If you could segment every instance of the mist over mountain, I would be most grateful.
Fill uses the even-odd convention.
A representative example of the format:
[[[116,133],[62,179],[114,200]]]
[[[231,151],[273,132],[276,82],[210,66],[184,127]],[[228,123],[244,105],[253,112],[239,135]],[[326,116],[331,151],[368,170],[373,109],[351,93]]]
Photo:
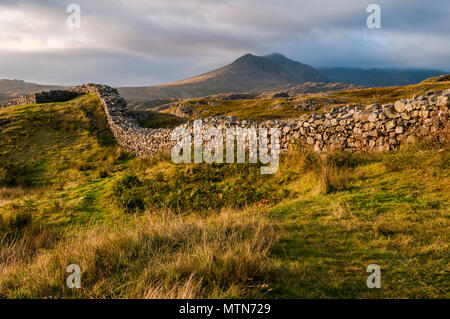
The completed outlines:
[[[320,72],[326,75],[330,82],[339,82],[349,84],[361,85],[367,87],[398,86],[418,83],[428,78],[446,74],[446,72],[439,70],[404,69],[373,68],[373,69],[352,68],[342,67],[332,67],[328,68],[317,68]]]

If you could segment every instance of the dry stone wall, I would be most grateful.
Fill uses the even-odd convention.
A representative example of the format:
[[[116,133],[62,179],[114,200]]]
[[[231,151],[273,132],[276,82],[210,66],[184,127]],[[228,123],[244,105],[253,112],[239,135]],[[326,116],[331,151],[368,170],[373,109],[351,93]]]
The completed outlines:
[[[397,149],[400,144],[424,138],[433,138],[441,141],[448,140],[450,136],[449,118],[450,96],[450,90],[443,92],[430,92],[426,95],[419,96],[409,99],[403,99],[391,104],[380,105],[374,104],[358,108],[340,107],[323,114],[315,114],[299,119],[285,121],[282,127],[283,133],[282,144],[283,148],[296,141],[312,146],[317,151],[324,151],[334,148],[341,148],[352,151],[364,150],[369,151],[381,151]]]
[[[290,145],[298,143],[311,146],[317,151],[326,151],[333,148],[341,148],[351,151],[382,151],[396,149],[402,143],[409,142],[426,137],[433,137],[439,140],[447,140],[450,135],[449,118],[450,96],[450,90],[443,92],[435,92],[431,91],[426,95],[419,96],[409,99],[403,99],[391,104],[380,105],[374,104],[365,107],[351,108],[347,106],[335,108],[329,112],[321,114],[314,114],[295,119],[258,122],[250,120],[238,120],[233,117],[216,117],[204,119],[202,125],[203,131],[209,128],[279,128],[281,132],[280,147],[282,151],[287,149]],[[140,156],[150,157],[163,150],[169,150],[175,143],[171,138],[172,129],[153,129],[141,128],[135,119],[130,115],[125,100],[121,98],[116,90],[106,86],[92,85],[86,85],[73,89],[79,92],[96,94],[101,100],[112,131],[120,144],[126,149]],[[180,126],[192,130],[193,125],[192,121]],[[270,134],[268,138],[270,149]]]
[[[72,91],[58,90],[47,91],[43,92],[30,94],[21,96],[17,98],[9,100],[2,105],[2,107],[8,107],[18,105],[40,103],[63,102],[68,101],[80,95],[77,93]]]
[[[402,144],[425,138],[434,138],[442,141],[450,139],[449,111],[450,105],[450,89],[443,92],[429,92],[425,95],[399,100],[392,104],[374,104],[363,107],[337,107],[328,112],[321,114],[306,115],[301,118],[258,122],[250,120],[238,120],[233,117],[215,117],[203,119],[202,127],[204,131],[209,128],[242,128],[277,128],[281,131],[280,147],[283,152],[294,144],[308,145],[318,152],[322,152],[335,148],[340,148],[350,151],[383,151],[396,149]],[[77,94],[94,94],[100,99],[112,132],[120,145],[129,151],[141,157],[151,157],[162,151],[168,151],[177,143],[171,140],[171,134],[173,130],[164,128],[154,129],[140,127],[137,120],[129,111],[125,100],[121,97],[116,89],[104,85],[92,84],[87,84],[72,88],[71,92]],[[179,126],[193,131],[193,122],[191,121]],[[270,138],[269,134],[268,139],[270,148]]]
[[[110,128],[118,143],[128,151],[132,152],[141,157],[151,157],[160,152],[166,150],[176,144],[171,141],[171,129],[159,128],[160,129],[142,128],[136,119],[129,111],[125,100],[121,97],[116,89],[104,85],[90,84],[84,85],[72,88],[72,91],[85,94],[94,94],[100,99],[108,121]]]

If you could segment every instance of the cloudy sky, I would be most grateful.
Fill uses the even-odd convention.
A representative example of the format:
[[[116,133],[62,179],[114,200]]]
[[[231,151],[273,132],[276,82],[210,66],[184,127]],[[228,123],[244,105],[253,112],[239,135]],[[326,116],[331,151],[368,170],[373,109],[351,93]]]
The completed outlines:
[[[450,71],[450,0],[317,0],[313,1],[293,0],[65,0],[0,0],[0,78],[20,79],[42,83],[71,85],[87,82],[98,82],[121,86],[150,85],[177,80],[206,72],[229,63],[238,57],[249,52],[258,55],[278,52],[298,61],[317,67],[330,66],[416,68],[431,68]],[[369,29],[366,24],[367,16],[366,8],[373,2],[381,7],[381,29]],[[68,4],[78,4],[81,9],[81,29],[67,28]]]

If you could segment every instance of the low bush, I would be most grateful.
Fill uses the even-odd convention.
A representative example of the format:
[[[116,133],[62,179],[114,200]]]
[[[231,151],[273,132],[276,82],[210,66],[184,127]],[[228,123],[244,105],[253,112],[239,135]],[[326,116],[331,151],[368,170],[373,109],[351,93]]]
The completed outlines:
[[[132,213],[139,212],[143,211],[145,207],[144,204],[142,183],[137,176],[133,175],[126,175],[116,182],[113,188],[113,194],[116,204],[121,208],[127,213]]]
[[[29,212],[23,212],[23,211],[15,214],[11,216],[7,222],[7,226],[9,231],[18,232],[24,231],[26,228],[31,226],[32,224],[32,214]]]
[[[30,167],[24,164],[19,163],[7,160],[0,164],[0,186],[23,186],[27,187],[32,185],[32,171]]]
[[[355,153],[349,152],[345,152],[342,150],[336,150],[327,154],[325,160],[327,165],[340,168],[353,168],[358,166],[364,163],[365,160],[362,155]]]

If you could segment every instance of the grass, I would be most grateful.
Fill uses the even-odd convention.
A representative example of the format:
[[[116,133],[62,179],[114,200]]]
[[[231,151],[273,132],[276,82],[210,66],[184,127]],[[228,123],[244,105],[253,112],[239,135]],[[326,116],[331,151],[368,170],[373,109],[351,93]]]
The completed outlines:
[[[450,173],[446,165],[449,147],[439,154],[436,149],[421,145],[386,154],[368,156],[364,161],[353,168],[343,168],[347,175],[344,189],[330,192],[325,188],[313,188],[297,200],[280,204],[268,209],[268,213],[284,231],[272,257],[279,260],[285,272],[277,280],[274,288],[268,295],[272,297],[331,298],[448,298],[450,292],[448,288],[449,260]],[[382,289],[368,289],[365,284],[367,266],[374,263],[380,265],[382,272]],[[388,168],[393,158],[402,159],[402,165],[393,171]],[[305,176],[297,183],[309,185],[309,177]]]
[[[89,230],[71,231],[75,234],[69,239],[53,242],[53,249],[45,254],[36,254],[36,246],[28,244],[38,242],[37,238],[31,235],[11,242],[2,248],[1,253],[9,256],[1,265],[0,295],[4,298],[39,298],[45,296],[51,298],[69,298],[80,297],[87,298],[233,298],[260,297],[266,288],[268,276],[272,270],[272,262],[268,256],[277,236],[274,226],[264,218],[246,217],[240,212],[225,211],[205,218],[193,217],[188,219],[167,214],[163,214],[156,218],[149,215],[132,218],[125,223],[109,226],[98,226]],[[82,269],[83,290],[70,290],[65,285],[65,266],[74,263],[79,264]],[[21,256],[10,257],[12,251],[16,255],[19,251]],[[30,265],[26,260],[34,260]]]
[[[149,128],[172,128],[182,124],[187,120],[170,114],[147,112],[151,114],[144,120],[138,122],[142,127]]]
[[[242,164],[202,165],[193,165],[186,167],[175,165],[168,161],[164,162],[160,161],[158,167],[165,166],[165,171],[156,171],[154,166],[148,165],[146,174],[135,175],[127,174],[114,183],[113,194],[116,204],[127,212],[143,211],[145,209],[169,209],[179,214],[196,212],[200,214],[204,214],[224,208],[243,208],[248,205],[276,203],[291,195],[290,191],[280,185],[279,178],[261,178],[259,167]]]
[[[279,172],[269,176],[259,174],[259,166],[246,164],[220,165],[197,164],[175,165],[166,153],[152,159],[139,159],[121,150],[111,136],[99,102],[94,96],[86,96],[64,103],[19,106],[0,110],[0,123],[7,123],[0,128],[0,166],[3,170],[0,181],[0,298],[362,298],[449,298],[449,290],[450,146],[443,144],[414,144],[394,152],[375,154],[351,154],[337,151],[321,156],[307,149],[293,150],[282,157]],[[74,262],[82,268],[82,289],[72,291],[66,287],[66,267]],[[366,267],[374,263],[380,265],[382,289],[368,289]]]
[[[9,121],[2,129],[0,143],[0,186],[3,190],[0,194],[0,213],[8,216],[24,206],[24,199],[32,203],[35,219],[51,220],[58,224],[102,219],[98,217],[114,213],[108,207],[108,197],[104,194],[112,184],[115,173],[127,165],[131,157],[118,146],[107,126],[105,117],[98,99],[93,96],[84,96],[65,103],[55,103],[43,105],[23,105],[0,110],[0,118]],[[55,203],[60,203],[60,207],[55,207]],[[97,184],[101,187],[92,187]]]

